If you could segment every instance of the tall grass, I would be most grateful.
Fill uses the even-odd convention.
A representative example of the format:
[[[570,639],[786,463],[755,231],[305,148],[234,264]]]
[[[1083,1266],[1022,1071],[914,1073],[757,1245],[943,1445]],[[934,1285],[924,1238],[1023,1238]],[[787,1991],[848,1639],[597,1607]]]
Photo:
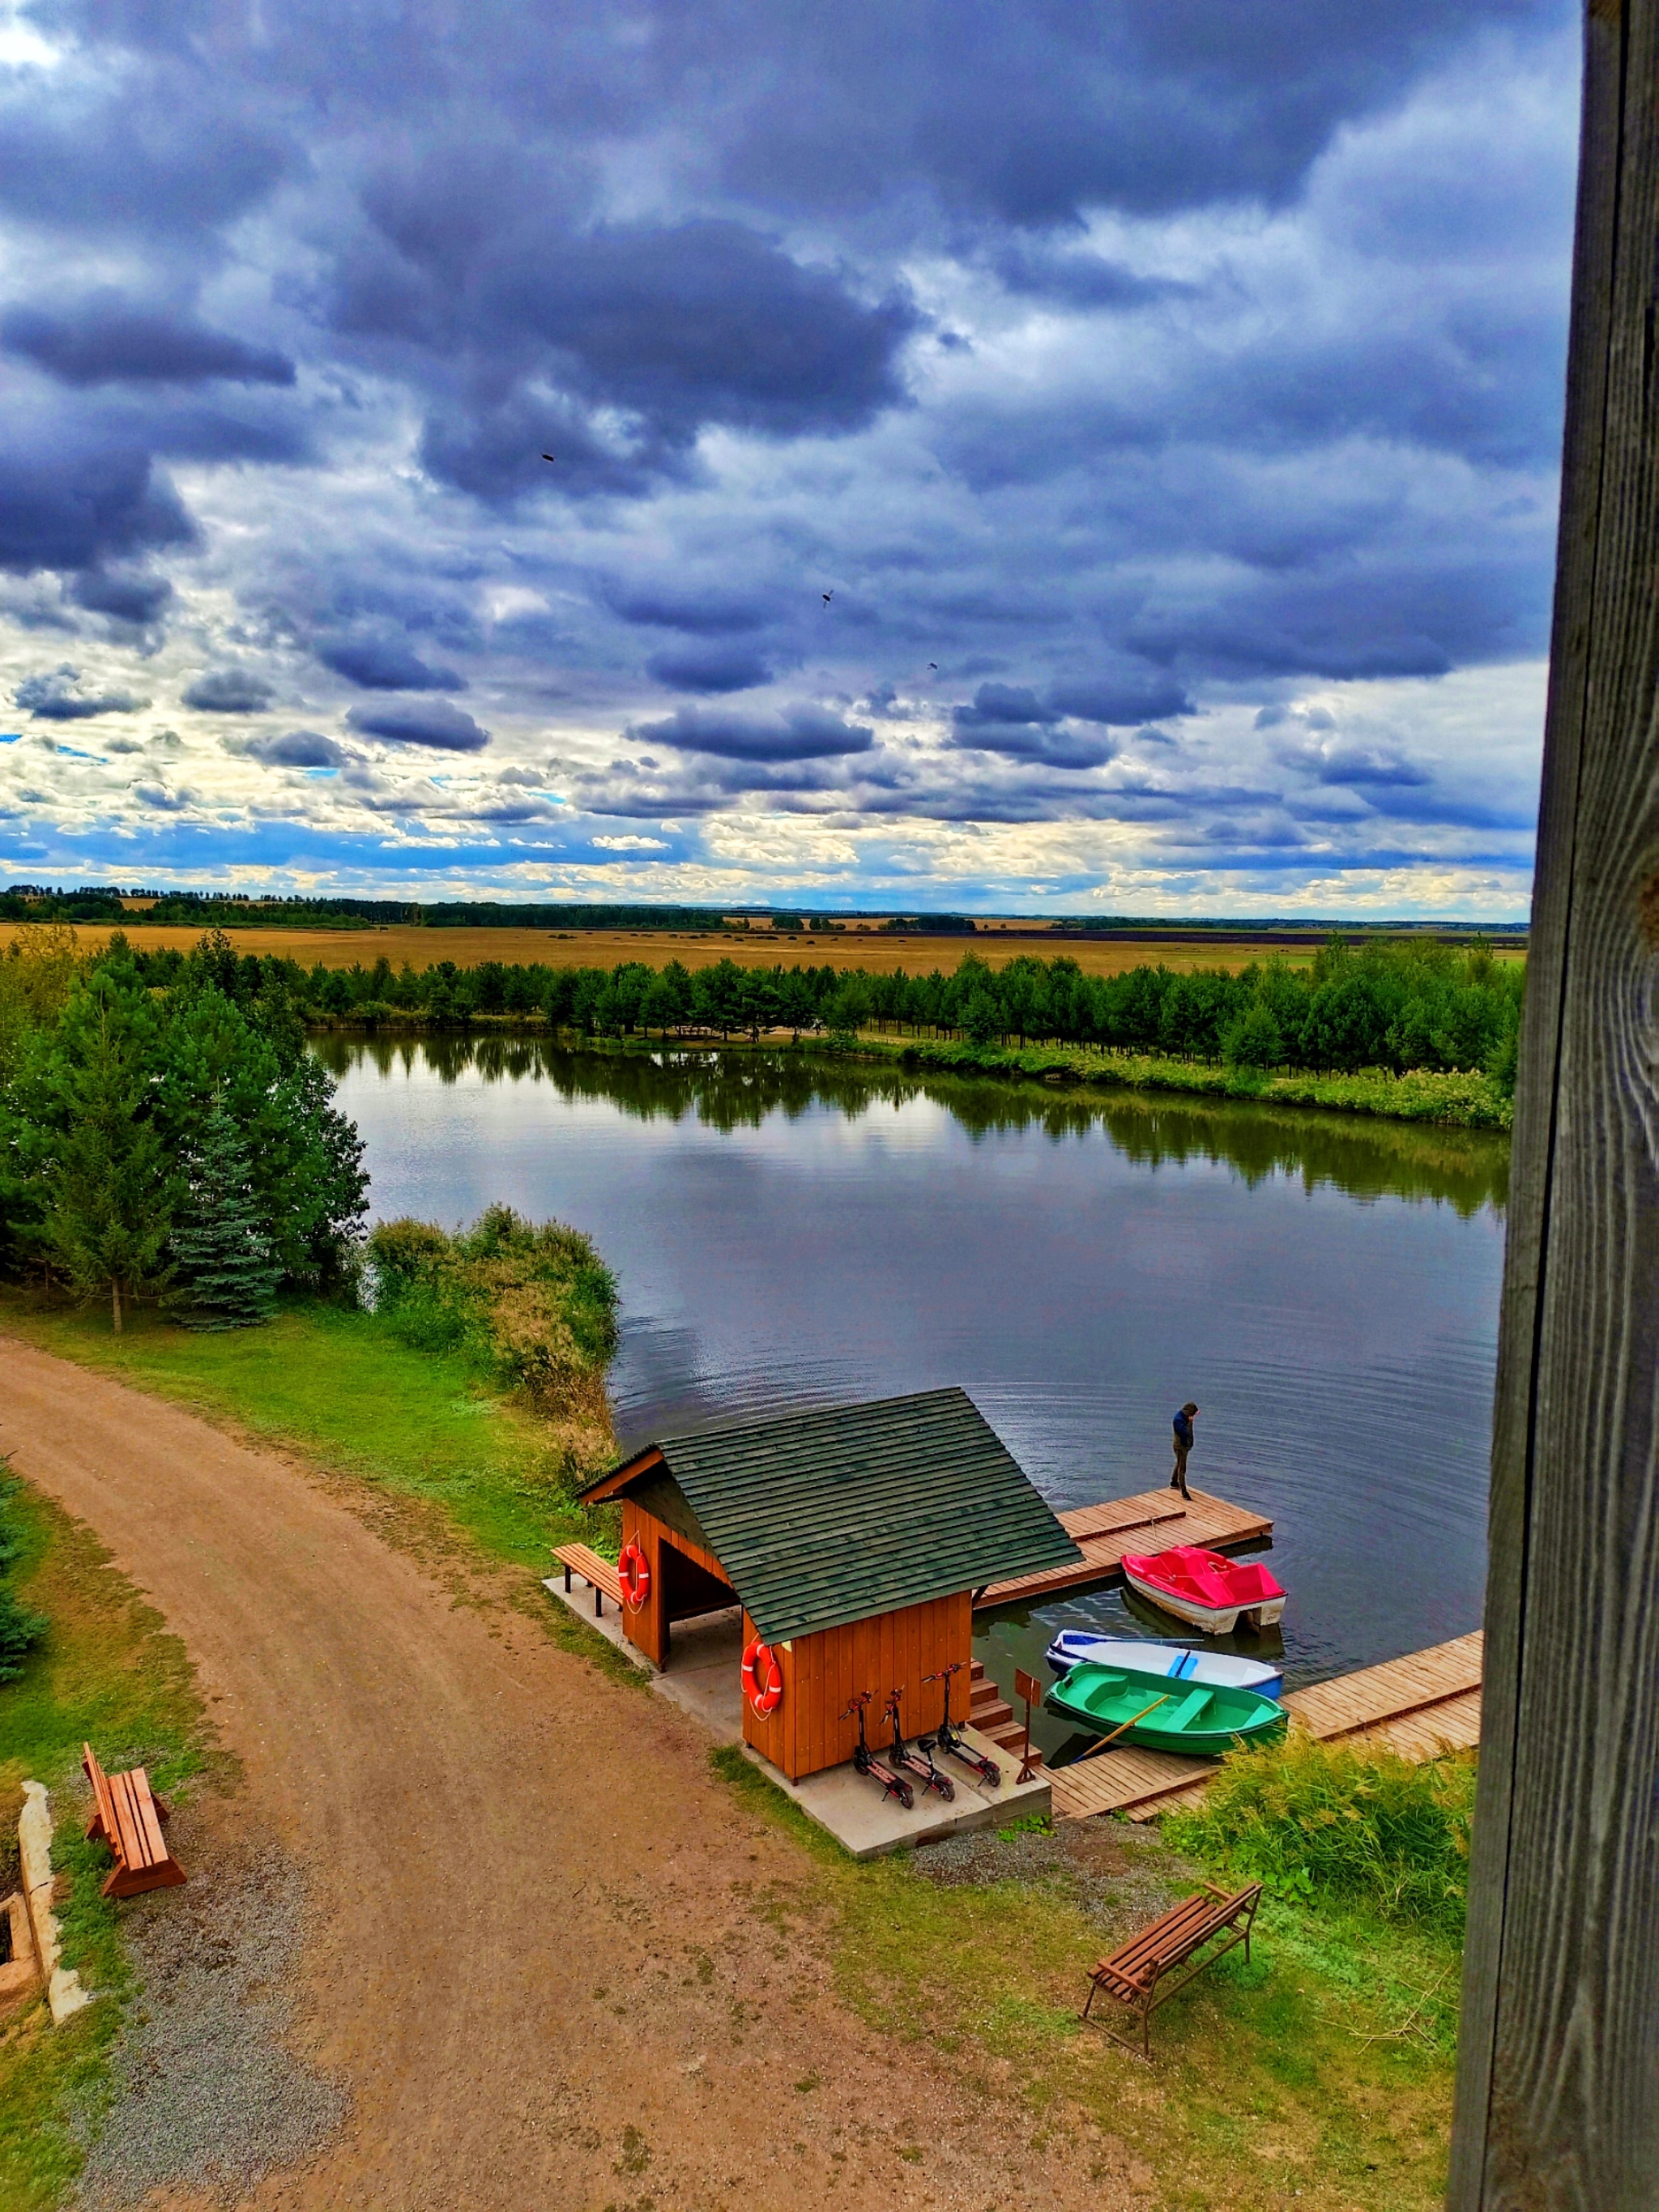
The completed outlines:
[[[1474,1759],[1455,1753],[1417,1764],[1379,1745],[1322,1742],[1294,1729],[1281,1744],[1230,1753],[1198,1808],[1166,1815],[1164,1831],[1176,1847],[1232,1872],[1266,1881],[1279,1894],[1314,1900],[1322,1892],[1404,1919],[1461,1929],[1466,1908],[1469,1833],[1474,1793]]]
[[[401,1340],[419,1351],[465,1355],[505,1388],[520,1391],[554,1431],[573,1476],[600,1470],[614,1449],[604,1376],[617,1344],[617,1286],[586,1236],[554,1222],[534,1225],[502,1204],[489,1206],[470,1230],[452,1234],[434,1224],[404,1218],[376,1227],[368,1243],[377,1309]]]

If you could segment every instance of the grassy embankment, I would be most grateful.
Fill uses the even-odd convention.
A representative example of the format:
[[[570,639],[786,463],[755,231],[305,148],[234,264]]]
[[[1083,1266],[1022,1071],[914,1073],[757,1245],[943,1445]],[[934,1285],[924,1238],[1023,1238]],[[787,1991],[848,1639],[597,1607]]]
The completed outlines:
[[[99,2000],[58,2029],[39,2002],[0,2031],[0,2203],[10,2212],[40,2212],[58,2203],[81,2164],[73,2118],[94,2114],[108,2085],[108,2051],[132,1987],[118,1933],[118,1907],[99,1894],[110,1860],[100,1846],[83,1841],[64,1785],[76,1782],[82,1740],[93,1740],[112,1768],[143,1764],[165,1795],[217,1761],[185,1648],[113,1567],[90,1531],[22,1486],[9,1507],[24,1543],[12,1577],[19,1596],[50,1626],[18,1677],[0,1686],[0,1889],[15,1886],[16,1823],[24,1779],[43,1781],[55,1794],[54,1866],[70,1885],[60,1908],[64,1959]]]
[[[190,1334],[149,1307],[130,1311],[124,1335],[116,1339],[102,1310],[41,1301],[11,1291],[0,1293],[0,1328],[264,1442],[284,1445],[346,1482],[349,1495],[390,1540],[428,1554],[453,1534],[491,1563],[547,1573],[551,1544],[581,1540],[615,1551],[609,1519],[572,1503],[567,1453],[550,1424],[492,1376],[471,1346],[441,1350],[400,1336],[386,1316],[312,1299],[287,1299],[268,1327],[221,1334]],[[559,1634],[608,1668],[616,1665],[614,1648],[571,1620]]]
[[[933,2045],[995,2094],[1020,2100],[1036,2138],[1057,2136],[1085,2160],[1106,2159],[1105,2138],[1127,2145],[1157,2212],[1238,2212],[1299,2192],[1311,2212],[1424,2212],[1437,2200],[1449,2109],[1456,1936],[1443,1918],[1391,1919],[1372,1901],[1281,1873],[1249,1968],[1237,1953],[1160,2016],[1151,2073],[1076,2021],[1085,1962],[1190,1883],[1191,1868],[1155,1837],[1093,1823],[1080,1862],[1070,1837],[1014,1836],[988,1868],[950,1887],[930,1876],[934,1854],[854,1867],[736,1754],[716,1753],[715,1765],[752,1804],[797,1835],[805,1852],[795,1882],[733,1905],[820,1931],[845,1999],[881,2032]],[[260,1437],[286,1443],[366,1490],[452,1528],[459,1548],[521,1571],[527,1600],[552,1540],[599,1534],[568,1503],[568,1451],[466,1346],[437,1351],[398,1335],[389,1317],[295,1303],[267,1330],[192,1336],[146,1312],[117,1343],[101,1311],[46,1310],[12,1294],[0,1306],[0,1322],[45,1346]],[[550,1631],[610,1668],[612,1650],[556,1607],[542,1608]],[[1220,1869],[1235,1855],[1229,1838],[1194,1834],[1182,1840],[1200,1863]],[[136,1742],[167,1741],[158,1720],[125,1731]],[[72,1578],[81,1604],[90,1560]],[[810,2104],[811,2077],[794,2089]]]
[[[1510,1131],[1514,1103],[1493,1079],[1484,1073],[1418,1071],[1397,1076],[1381,1069],[1349,1074],[1302,1073],[1271,1074],[1253,1069],[1078,1045],[1030,1046],[1022,1049],[892,1038],[866,1033],[858,1038],[856,1049],[927,1072],[1060,1079],[1105,1089],[1126,1088],[1264,1103],[1270,1105],[1313,1107],[1352,1114],[1484,1130]]]

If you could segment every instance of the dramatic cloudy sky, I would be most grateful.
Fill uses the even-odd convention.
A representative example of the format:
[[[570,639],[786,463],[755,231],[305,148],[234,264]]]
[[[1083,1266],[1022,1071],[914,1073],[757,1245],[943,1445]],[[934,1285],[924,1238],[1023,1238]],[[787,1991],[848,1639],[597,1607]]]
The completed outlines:
[[[1577,17],[1563,0],[43,0],[0,17],[0,878],[1086,911],[1524,914],[1529,880],[1555,501],[1577,94]]]

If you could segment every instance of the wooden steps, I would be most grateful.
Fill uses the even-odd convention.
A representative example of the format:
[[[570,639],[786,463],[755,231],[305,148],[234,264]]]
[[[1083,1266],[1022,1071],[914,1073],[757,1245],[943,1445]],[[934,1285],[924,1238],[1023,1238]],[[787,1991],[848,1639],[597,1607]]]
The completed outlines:
[[[1479,1742],[1483,1636],[1477,1632],[1437,1647],[1292,1692],[1284,1698],[1292,1723],[1321,1740],[1364,1739],[1383,1743],[1411,1759],[1426,1759],[1443,1748],[1472,1748]],[[1052,1772],[1054,1817],[1057,1821],[1115,1812],[1140,1821],[1199,1799],[1219,1765],[1121,1744]]]
[[[1057,1516],[1085,1554],[1082,1563],[1039,1571],[990,1585],[975,1595],[975,1612],[1081,1589],[1120,1578],[1120,1561],[1126,1552],[1154,1553],[1177,1545],[1196,1545],[1224,1553],[1265,1542],[1272,1537],[1273,1522],[1253,1511],[1194,1489],[1186,1502],[1167,1486],[1124,1498],[1060,1513]]]
[[[969,1725],[1005,1751],[1018,1753],[1024,1750],[1025,1732],[1023,1717],[1017,1722],[1012,1707],[1003,1698],[995,1683],[987,1676],[983,1662],[976,1659],[971,1662]],[[1042,1765],[1042,1755],[1034,1746],[1030,1758],[1034,1771]]]

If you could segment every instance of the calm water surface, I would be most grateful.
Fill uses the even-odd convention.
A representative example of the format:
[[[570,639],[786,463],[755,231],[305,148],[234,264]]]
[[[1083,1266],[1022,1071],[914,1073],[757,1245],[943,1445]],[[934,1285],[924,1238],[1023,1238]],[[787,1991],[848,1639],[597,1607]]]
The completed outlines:
[[[741,1412],[963,1385],[1054,1505],[1091,1504],[1167,1480],[1171,1412],[1188,1396],[1201,1406],[1190,1479],[1274,1519],[1273,1569],[1292,1595],[1283,1631],[1287,1680],[1301,1683],[1431,1644],[1478,1626],[1507,1143],[1457,1133],[1126,1097],[1110,1104],[1035,1087],[941,1082],[744,1057],[683,1064],[568,1053],[534,1041],[356,1042],[320,1043],[366,1142],[377,1218],[412,1212],[453,1225],[495,1199],[586,1230],[621,1279],[624,1323],[611,1389],[625,1443]],[[1113,1594],[995,1617],[981,1644],[999,1680],[1039,1650],[1059,1624],[1168,1636],[1170,1626]]]

